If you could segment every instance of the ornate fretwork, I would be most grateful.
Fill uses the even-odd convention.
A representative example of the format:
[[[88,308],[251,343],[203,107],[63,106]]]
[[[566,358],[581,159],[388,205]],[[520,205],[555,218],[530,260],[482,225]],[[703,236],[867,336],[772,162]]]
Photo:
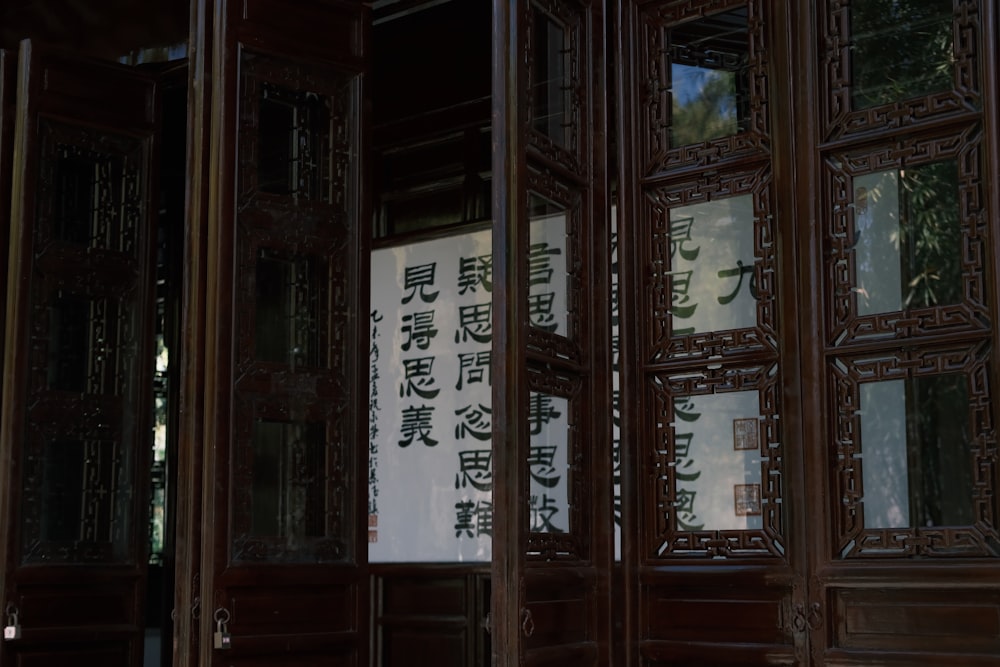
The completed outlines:
[[[244,53],[241,67],[238,205],[240,209],[251,208],[259,215],[279,216],[322,228],[347,227],[355,223],[350,215],[356,205],[351,199],[352,184],[350,165],[355,131],[351,114],[356,95],[353,78],[331,70]]]
[[[43,120],[39,122],[42,147],[35,240],[36,252],[40,259],[47,251],[60,254],[51,261],[87,262],[99,268],[110,263],[127,263],[119,271],[134,272],[138,261],[140,226],[147,212],[144,198],[148,185],[141,171],[148,149],[144,141],[131,137],[97,132],[87,128]]]
[[[43,120],[39,127],[41,145],[36,218],[34,222],[27,381],[22,508],[23,536],[21,557],[25,563],[130,562],[135,558],[133,527],[137,451],[146,440],[142,426],[149,422],[136,414],[148,405],[141,398],[147,390],[140,381],[144,364],[139,364],[146,297],[143,289],[151,230],[148,221],[147,143],[141,139]]]
[[[732,159],[769,153],[767,58],[764,46],[764,28],[763,3],[757,0],[691,0],[687,2],[651,3],[642,8],[639,18],[641,42],[638,60],[638,78],[645,85],[639,90],[640,128],[643,175],[651,177],[686,167],[701,167]],[[671,59],[679,56],[671,39],[671,32],[684,24],[729,12],[745,12],[747,43],[738,45],[738,54],[700,54],[697,59],[737,57],[745,60],[746,88],[739,93],[746,101],[744,107],[745,118],[736,132],[730,135],[685,145],[675,145],[671,138],[673,127],[673,114]]]
[[[528,350],[546,357],[568,360],[578,364],[583,357],[582,346],[587,344],[581,338],[586,328],[587,305],[582,297],[585,274],[584,249],[580,231],[586,227],[581,193],[563,182],[549,170],[528,170],[528,185],[529,195],[535,195],[556,205],[566,217],[565,232],[565,246],[558,251],[565,253],[566,275],[554,279],[558,285],[564,279],[566,284],[565,297],[566,313],[556,313],[557,317],[566,317],[567,329],[565,336],[549,332],[537,326],[528,326]]]
[[[65,423],[66,412],[60,413],[61,407],[79,416],[81,408],[75,400],[67,399],[63,401],[53,401],[32,411],[31,418],[35,424],[25,446],[25,461],[22,520],[24,535],[21,560],[25,563],[99,563],[124,562],[131,559],[130,547],[133,488],[131,481],[131,460],[121,443],[122,433],[105,422],[121,418],[116,405],[93,402],[92,411],[70,424]],[[44,418],[50,420],[43,426],[39,424]]]
[[[986,344],[971,347],[897,350],[890,354],[874,354],[863,357],[836,359],[829,365],[831,409],[836,445],[831,479],[838,554],[843,558],[935,556],[1000,557],[1000,537],[996,528],[997,501],[993,491],[997,473],[997,446],[988,376],[989,355]],[[964,445],[972,495],[957,500],[969,503],[969,525],[883,527],[866,525],[864,476],[865,454],[862,432],[861,388],[865,383],[898,380],[932,379],[948,375],[962,378],[968,403],[968,442]],[[960,442],[942,442],[936,447],[964,447]],[[929,469],[926,475],[939,475],[939,470]],[[947,488],[946,492],[962,494]]]
[[[776,272],[770,172],[763,167],[752,171],[721,175],[713,174],[672,186],[649,191],[644,201],[645,208],[641,217],[650,227],[644,230],[648,271],[644,288],[647,318],[645,329],[644,357],[654,363],[685,358],[724,356],[747,351],[775,351],[777,318],[776,307]],[[674,282],[673,255],[680,242],[671,234],[671,209],[697,203],[713,201],[744,194],[753,195],[753,236],[755,264],[753,275],[756,291],[757,324],[752,328],[703,332],[687,335],[673,335]]]
[[[581,73],[583,65],[584,51],[582,23],[587,11],[580,3],[563,0],[534,0],[526,4],[528,17],[528,35],[525,41],[528,85],[527,91],[528,127],[527,137],[529,147],[546,159],[561,165],[574,174],[585,176],[589,171],[584,155],[586,143],[585,130],[589,125],[586,114],[588,91]],[[538,117],[543,106],[538,97],[547,82],[541,73],[548,70],[537,61],[539,56],[549,57],[556,56],[563,65],[565,80],[556,84],[566,106],[561,111],[560,137],[554,137],[535,126],[545,120]],[[544,35],[537,34],[550,26],[558,27],[565,44],[558,54],[536,54],[537,45],[548,42]],[[540,25],[541,21],[550,25]]]
[[[653,376],[647,385],[648,399],[652,408],[652,438],[655,448],[649,461],[641,464],[640,477],[649,491],[644,506],[654,508],[654,515],[643,521],[647,528],[644,551],[647,558],[727,558],[773,556],[783,556],[785,550],[782,523],[782,450],[778,423],[779,377],[774,366],[767,368],[707,368],[671,376]],[[690,441],[679,437],[679,425],[692,417],[680,413],[678,406],[687,398],[750,391],[757,393],[759,415],[750,417],[757,422],[755,454],[760,458],[760,504],[761,529],[713,529],[709,526],[686,526],[682,516],[691,500],[690,493],[680,489],[680,478],[691,471],[680,463],[689,455]],[[733,489],[709,488],[704,490],[725,497]]]
[[[351,555],[352,516],[356,484],[352,441],[355,360],[350,353],[356,346],[351,318],[356,309],[351,285],[357,280],[358,262],[352,240],[358,232],[354,154],[356,98],[354,79],[333,69],[319,68],[245,52],[241,64],[238,201],[235,267],[234,430],[232,438],[231,559],[243,562],[321,563],[342,561]]]
[[[985,332],[989,326],[984,262],[986,256],[987,224],[982,181],[981,137],[977,127],[970,127],[960,134],[934,138],[906,138],[884,148],[831,155],[826,163],[830,223],[826,235],[826,291],[830,296],[827,318],[830,342],[840,345],[878,339],[905,339],[923,335],[972,331]],[[960,293],[956,302],[869,314],[859,314],[859,293],[856,284],[859,229],[856,179],[863,175],[887,171],[901,173],[919,166],[946,161],[955,164],[957,179],[954,262],[960,263]]]
[[[594,435],[582,432],[579,425],[586,422],[582,409],[579,379],[550,372],[531,371],[528,375],[529,390],[540,394],[565,398],[568,405],[568,426],[566,436],[568,485],[569,523],[566,532],[528,532],[526,554],[529,559],[546,561],[559,560],[587,560],[590,556],[590,537],[587,530],[590,514],[590,482],[593,478],[592,468],[594,461],[589,453],[592,449],[586,439]],[[520,474],[527,484],[528,471],[526,461]],[[525,506],[522,511],[528,512],[529,508]]]
[[[237,405],[239,419],[233,441],[247,445],[234,448],[232,465],[233,485],[232,533],[233,539],[231,559],[236,562],[307,563],[338,562],[350,556],[349,545],[343,536],[350,533],[353,497],[349,491],[355,487],[348,472],[353,464],[352,444],[348,431],[350,424],[337,404],[317,401],[308,388],[297,392],[286,387],[285,391]],[[274,485],[261,484],[261,478],[269,478]],[[257,445],[269,435],[273,441]],[[284,436],[275,439],[275,431],[280,431]]]
[[[952,89],[863,109],[855,109],[851,99],[855,84],[852,80],[852,54],[855,41],[851,34],[851,0],[828,0],[823,12],[820,44],[825,45],[821,70],[820,90],[825,92],[823,108],[824,136],[828,141],[872,131],[908,127],[924,121],[978,111],[981,98],[978,59],[978,35],[982,34],[977,0],[954,0],[953,21]]]

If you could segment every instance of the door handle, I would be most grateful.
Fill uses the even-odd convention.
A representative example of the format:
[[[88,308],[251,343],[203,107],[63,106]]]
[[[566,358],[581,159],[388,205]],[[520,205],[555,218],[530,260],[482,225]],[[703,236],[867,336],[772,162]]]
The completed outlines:
[[[522,608],[521,613],[521,628],[524,636],[530,638],[533,634],[535,630],[535,627],[531,610],[527,608]]]

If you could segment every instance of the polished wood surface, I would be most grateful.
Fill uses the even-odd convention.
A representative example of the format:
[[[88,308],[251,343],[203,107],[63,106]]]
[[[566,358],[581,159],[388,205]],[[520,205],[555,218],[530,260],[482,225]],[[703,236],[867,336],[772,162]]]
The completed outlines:
[[[11,212],[10,313],[5,360],[2,449],[6,466],[0,556],[5,572],[0,599],[18,612],[22,637],[0,645],[0,661],[21,664],[56,664],[75,658],[87,664],[130,665],[141,659],[147,544],[145,524],[152,409],[152,269],[156,224],[158,100],[155,79],[128,67],[85,59],[40,47],[24,40],[19,55],[18,111]],[[74,305],[86,304],[84,317],[73,319]],[[71,340],[60,327],[79,327]]]
[[[16,230],[39,202],[32,172],[39,153],[27,134],[14,166],[15,54],[23,37],[60,46],[73,57],[53,56],[52,81],[70,86],[71,96],[50,95],[44,112],[61,120],[152,137],[160,68],[106,66],[107,61],[186,57],[187,113],[183,185],[170,191],[187,202],[183,241],[176,556],[172,649],[174,665],[620,665],[983,666],[997,663],[1000,611],[996,531],[998,474],[992,425],[997,417],[1000,224],[1000,11],[993,1],[955,0],[954,34],[961,36],[955,88],[905,103],[853,111],[848,76],[852,46],[845,32],[852,3],[763,0],[478,1],[370,3],[341,1],[9,0],[0,10],[0,226]],[[385,236],[427,190],[457,192],[458,227],[496,219],[494,563],[366,565],[363,446],[357,444],[348,481],[354,542],[349,557],[338,563],[250,563],[234,557],[233,522],[245,521],[239,495],[250,403],[275,416],[297,378],[244,364],[255,348],[248,333],[250,266],[241,252],[248,228],[263,229],[284,250],[316,243],[304,220],[317,209],[255,194],[247,169],[255,116],[241,90],[262,80],[303,87],[347,74],[358,86],[357,216],[343,261],[351,309],[366,313],[368,221]],[[855,377],[842,371],[874,357],[902,361],[870,371],[880,380],[901,372],[924,377],[947,357],[953,372],[977,376],[980,515],[972,528],[868,530],[851,486],[858,479],[840,448],[852,419],[843,404]],[[88,566],[86,579],[71,565],[23,568],[17,538],[24,458],[20,444],[29,319],[20,295],[8,303],[6,381],[0,455],[0,558],[5,565],[0,606],[17,602],[25,639],[0,645],[0,665],[139,665],[145,576],[140,564]],[[958,309],[925,308],[911,317],[866,318],[852,309],[832,258],[844,248],[834,223],[851,200],[843,184],[863,160],[896,168],[958,157],[963,167],[967,288]],[[662,378],[700,373],[721,387],[726,368],[779,368],[748,379],[772,402],[767,418],[781,452],[774,524],[754,535],[696,534],[669,524],[674,500],[658,486],[669,391],[685,392]],[[660,207],[735,193],[753,195],[768,232],[762,253],[769,309],[754,330],[696,338],[674,335],[649,306],[651,247],[649,229]],[[746,8],[752,25],[755,100],[746,132],[689,146],[669,144],[656,30]],[[528,192],[581,194],[583,217],[569,235],[577,251],[580,302],[573,336],[545,336],[527,326],[524,225]],[[579,487],[573,535],[532,534],[527,525],[525,407],[532,392],[573,395],[585,447],[573,466]],[[565,151],[531,128],[531,7],[581,23],[578,151]],[[611,391],[609,183],[617,188],[621,337],[621,561],[612,563]],[[347,368],[344,395],[317,386],[315,403],[351,402],[353,442],[366,442],[363,368]],[[229,611],[233,649],[211,648],[218,609]],[[15,281],[32,280],[31,261],[15,248],[10,269]],[[344,328],[358,359],[365,355],[364,321]],[[968,542],[972,557],[941,549]]]
[[[211,136],[209,143],[208,235],[203,259],[207,285],[204,402],[206,448],[200,475],[206,485],[201,517],[190,516],[181,534],[202,533],[197,577],[200,603],[198,665],[252,665],[277,661],[290,665],[362,665],[368,663],[368,597],[365,461],[367,426],[359,417],[367,411],[366,366],[355,361],[366,356],[367,311],[368,233],[367,119],[360,114],[366,94],[368,16],[362,2],[298,2],[293,13],[281,1],[218,2],[211,27]],[[322,526],[290,548],[270,530],[253,526],[253,469],[254,425],[262,422],[319,424],[326,439],[321,492],[328,498]],[[255,261],[268,252],[290,257],[328,250],[330,268],[318,274],[319,289],[329,290],[329,312],[316,324],[331,337],[320,361],[297,366],[261,360],[253,326]],[[333,172],[332,198],[308,191],[296,196],[264,186],[260,142],[265,135],[258,106],[265,85],[292,99],[329,99],[330,121],[344,130],[335,147],[351,157]],[[231,650],[213,649],[218,618],[230,617]]]

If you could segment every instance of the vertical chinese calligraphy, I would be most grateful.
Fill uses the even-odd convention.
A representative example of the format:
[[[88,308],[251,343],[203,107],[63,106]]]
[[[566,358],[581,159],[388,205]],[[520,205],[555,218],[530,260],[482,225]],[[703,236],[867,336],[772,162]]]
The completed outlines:
[[[489,560],[493,521],[492,383],[491,366],[493,262],[489,229],[376,250],[372,254],[372,320],[370,428],[370,508],[377,511],[377,541],[369,542],[369,557],[372,562]],[[529,415],[532,429],[528,467],[531,486],[531,530],[557,532],[567,529],[566,441],[568,412],[564,398],[535,394]],[[549,218],[532,236],[529,294],[533,325],[550,330],[565,330],[565,222]]]

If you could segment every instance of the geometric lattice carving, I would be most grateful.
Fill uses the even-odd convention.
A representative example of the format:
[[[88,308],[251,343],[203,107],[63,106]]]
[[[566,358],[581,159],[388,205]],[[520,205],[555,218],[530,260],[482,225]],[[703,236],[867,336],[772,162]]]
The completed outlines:
[[[782,557],[784,553],[782,498],[782,449],[778,424],[779,376],[775,366],[762,367],[702,368],[672,375],[653,375],[646,388],[652,419],[649,441],[653,443],[652,456],[640,463],[640,479],[648,480],[643,508],[652,508],[653,515],[644,519],[644,551],[647,559],[692,558]],[[753,434],[738,441],[740,453],[759,457],[760,488],[752,513],[738,507],[735,514],[761,514],[760,528],[734,529],[689,524],[687,517],[695,500],[692,492],[683,490],[683,481],[697,479],[702,473],[683,463],[692,461],[692,437],[684,434],[698,416],[686,411],[685,404],[693,397],[721,397],[735,392],[756,393],[755,415],[742,413],[741,425],[745,433],[747,421],[756,423]],[[734,489],[732,478],[714,486],[701,489],[732,505]],[[709,456],[700,463],[711,467],[713,457]],[[708,421],[716,418],[708,414],[699,416]],[[724,450],[714,449],[715,456],[726,454]],[[725,448],[734,449],[732,436]],[[741,483],[745,480],[741,474],[734,482]],[[718,448],[724,439],[710,445]]]
[[[983,34],[976,0],[955,0],[953,11],[951,73],[953,88],[914,98],[904,99],[863,109],[854,109],[852,94],[855,84],[852,80],[852,60],[854,40],[850,33],[852,2],[845,0],[828,0],[821,8],[822,25],[819,43],[826,47],[822,55],[821,78],[818,88],[824,92],[823,115],[823,136],[830,141],[875,130],[882,131],[906,128],[923,122],[977,112],[981,106],[979,54],[978,49],[979,36]],[[888,51],[887,57],[898,55]]]
[[[354,416],[349,409],[356,397],[355,361],[349,352],[356,349],[353,294],[358,264],[349,242],[357,227],[352,170],[356,168],[355,89],[353,77],[340,72],[244,52],[241,63],[236,257],[234,375],[231,506],[231,557],[235,562],[340,562],[352,553],[355,480]],[[272,471],[264,462],[272,459],[280,470]]]
[[[24,422],[22,521],[22,557],[25,563],[98,563],[134,561],[133,529],[136,460],[139,443],[147,443],[146,416],[135,414],[152,384],[143,382],[140,356],[148,348],[142,341],[147,320],[145,292],[140,286],[146,277],[147,243],[154,234],[148,227],[147,177],[143,174],[149,147],[143,139],[41,120],[37,208],[34,220],[31,292],[29,296],[30,340]]]
[[[927,556],[1000,557],[1000,536],[997,531],[997,444],[989,378],[990,355],[987,343],[960,347],[902,349],[856,357],[840,357],[830,363],[830,411],[834,418],[835,459],[831,479],[834,490],[831,509],[835,522],[838,555],[842,558],[871,558]],[[946,375],[964,379],[962,395],[968,400],[967,443],[950,442],[934,443],[935,447],[962,447],[966,454],[964,468],[970,472],[971,497],[958,499],[969,504],[963,514],[971,518],[967,525],[881,527],[865,525],[864,451],[861,439],[863,411],[861,389],[865,383],[899,380],[932,379]],[[919,407],[908,404],[906,421],[911,422]],[[904,436],[908,426],[892,428],[896,436]],[[934,467],[922,473],[932,477],[942,474]],[[906,470],[891,476],[907,480]],[[944,492],[961,493],[956,488]]]
[[[527,142],[531,149],[547,160],[561,165],[572,173],[585,177],[590,169],[585,157],[589,139],[585,135],[585,129],[592,126],[584,113],[589,107],[586,101],[588,87],[581,74],[584,64],[582,59],[587,51],[581,42],[586,11],[577,3],[560,0],[534,0],[525,4],[527,17],[527,35],[524,42],[527,46],[525,56],[528,83],[525,104],[528,116]],[[546,52],[537,52],[540,47]]]
[[[689,0],[685,2],[648,3],[639,10],[640,38],[638,61],[638,81],[642,84],[637,92],[642,155],[643,175],[654,176],[684,167],[699,167],[734,159],[756,155],[764,157],[769,153],[767,61],[764,46],[764,26],[763,3],[759,0]],[[736,133],[696,143],[677,146],[671,146],[672,115],[671,82],[671,31],[700,20],[710,24],[725,13],[744,14],[746,41],[729,45],[732,53],[745,59],[746,89],[739,92],[746,100],[746,121]]]
[[[647,227],[641,231],[646,241],[640,244],[647,254],[645,264],[648,268],[644,287],[646,323],[643,357],[653,363],[663,363],[685,358],[724,356],[752,350],[773,354],[777,351],[776,273],[774,220],[772,214],[770,172],[765,166],[751,171],[708,175],[666,187],[648,190],[641,218]],[[683,251],[682,240],[672,227],[671,209],[691,204],[721,200],[739,195],[752,195],[752,231],[754,264],[751,278],[756,300],[756,326],[749,328],[700,332],[687,335],[674,334],[675,273],[673,266],[675,254]]]
[[[528,385],[531,392],[545,396],[565,398],[568,419],[566,435],[567,493],[569,519],[565,532],[528,532],[526,536],[526,557],[531,560],[549,561],[558,560],[584,561],[590,558],[590,539],[586,528],[589,524],[592,489],[590,483],[593,478],[592,468],[594,460],[585,440],[588,436],[580,431],[579,425],[586,422],[586,418],[581,412],[582,404],[579,379],[554,373],[531,370],[528,375]],[[528,466],[523,464],[521,474],[527,477]]]
[[[827,195],[823,198],[831,208],[827,218],[830,222],[825,235],[827,314],[830,341],[839,345],[882,339],[901,339],[924,335],[989,330],[985,266],[987,231],[982,171],[981,136],[975,125],[960,134],[931,138],[908,138],[881,149],[832,154],[825,162]],[[955,223],[958,238],[953,260],[960,270],[959,302],[860,315],[856,285],[858,240],[861,236],[855,180],[864,175],[879,172],[901,173],[921,165],[945,161],[955,166],[957,177]],[[906,206],[901,205],[901,216],[907,216]]]
[[[584,273],[588,264],[583,261],[584,251],[580,230],[585,224],[580,191],[570,187],[549,170],[528,169],[527,184],[531,199],[538,197],[556,205],[565,217],[564,234],[564,246],[560,250],[565,253],[565,275],[552,278],[553,284],[558,285],[565,281],[565,293],[557,296],[557,303],[565,299],[565,313],[555,313],[566,318],[566,334],[561,336],[533,325],[528,327],[527,348],[545,356],[579,362],[583,357],[581,336],[586,329],[585,323],[589,320],[585,309],[591,305],[582,299],[584,285],[587,279]],[[531,260],[529,256],[529,272]]]

